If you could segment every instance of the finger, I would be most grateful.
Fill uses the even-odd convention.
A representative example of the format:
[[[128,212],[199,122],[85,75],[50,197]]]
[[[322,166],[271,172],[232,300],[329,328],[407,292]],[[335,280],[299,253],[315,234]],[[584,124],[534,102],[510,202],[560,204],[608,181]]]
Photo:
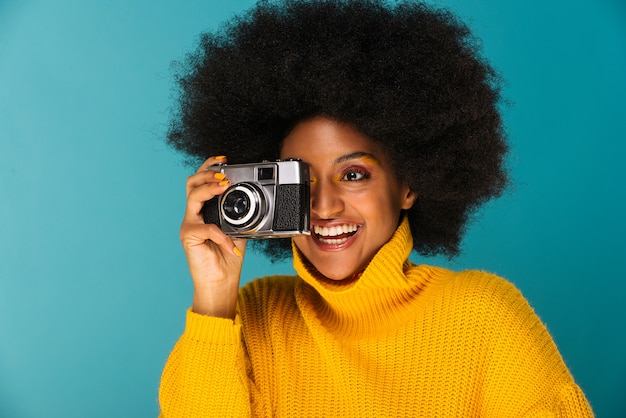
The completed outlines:
[[[229,180],[225,180],[218,183],[205,184],[190,190],[187,201],[187,205],[185,215],[186,218],[201,218],[200,214],[206,201],[208,201],[225,192],[230,185]]]
[[[213,185],[224,186],[228,185],[228,181],[224,173],[208,170],[203,172],[195,174],[191,176],[187,179],[186,186],[186,191],[187,199],[189,199],[192,190],[196,188],[202,187],[206,185]]]
[[[213,156],[204,161],[204,163],[198,168],[197,173],[199,173],[205,171],[210,167],[217,164],[223,164],[226,162],[227,158],[226,156]]]
[[[245,240],[238,239],[236,243],[216,225],[208,224],[182,223],[180,237],[185,251],[192,251],[199,246],[206,246],[208,241],[221,248],[222,252],[233,256],[242,257],[245,251]]]
[[[242,257],[245,255],[246,249],[247,239],[243,239],[239,238],[241,239],[233,239],[234,245],[235,243],[235,247],[232,251]]]

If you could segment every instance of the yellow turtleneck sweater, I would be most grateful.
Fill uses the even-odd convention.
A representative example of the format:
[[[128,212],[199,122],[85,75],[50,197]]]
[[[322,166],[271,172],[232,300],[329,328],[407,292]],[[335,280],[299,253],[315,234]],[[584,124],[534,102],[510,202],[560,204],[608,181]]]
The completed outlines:
[[[298,251],[294,251],[295,277],[269,277],[253,281],[241,289],[236,321],[203,316],[188,311],[186,329],[171,354],[163,372],[160,393],[162,417],[229,417],[233,416],[298,417],[591,417],[592,412],[583,394],[568,371],[552,339],[523,296],[508,282],[496,276],[478,271],[454,272],[424,265],[414,266],[407,259],[412,247],[409,224],[405,219],[393,237],[378,253],[360,278],[350,285],[334,284],[318,279],[305,265]]]

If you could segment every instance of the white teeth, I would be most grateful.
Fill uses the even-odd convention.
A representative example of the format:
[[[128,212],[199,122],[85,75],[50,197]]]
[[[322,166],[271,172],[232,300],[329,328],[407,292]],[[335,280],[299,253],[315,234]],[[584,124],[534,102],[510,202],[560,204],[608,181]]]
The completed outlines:
[[[342,224],[344,225],[339,225],[327,227],[316,225],[313,226],[314,232],[318,235],[322,237],[335,237],[342,234],[354,232],[358,229],[358,225],[354,224]]]
[[[323,244],[336,245],[341,244],[348,241],[348,238],[340,239],[326,239],[320,238],[320,242],[325,243]]]

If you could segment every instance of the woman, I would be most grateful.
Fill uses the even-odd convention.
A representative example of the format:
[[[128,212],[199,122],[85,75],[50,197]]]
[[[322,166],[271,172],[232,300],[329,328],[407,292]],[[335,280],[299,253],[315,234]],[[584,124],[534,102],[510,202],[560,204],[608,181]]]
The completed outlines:
[[[180,233],[195,288],[184,334],[174,348],[163,373],[160,396],[163,417],[192,416],[444,416],[592,416],[589,405],[563,362],[552,339],[521,294],[508,281],[481,271],[456,272],[409,262],[409,253],[457,255],[467,218],[485,201],[500,194],[507,182],[504,160],[506,146],[498,109],[499,93],[494,70],[481,58],[467,28],[448,13],[415,2],[392,6],[380,1],[309,1],[263,2],[213,34],[204,34],[198,50],[181,70],[180,112],[175,116],[169,135],[170,143],[194,158],[210,156],[187,181],[187,207]],[[226,236],[218,226],[203,223],[203,203],[225,192],[231,182],[208,167],[225,161],[228,154],[230,163],[296,158],[308,163],[311,176],[311,236],[255,241],[273,260],[292,253],[296,275],[260,278],[239,289],[239,280],[246,242]]]

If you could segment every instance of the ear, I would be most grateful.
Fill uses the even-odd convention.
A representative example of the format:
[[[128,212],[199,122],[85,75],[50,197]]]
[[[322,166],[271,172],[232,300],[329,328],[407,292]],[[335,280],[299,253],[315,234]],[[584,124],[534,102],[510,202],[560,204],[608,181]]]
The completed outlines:
[[[410,209],[413,205],[418,196],[416,192],[412,191],[408,186],[409,185],[405,185],[403,189],[403,194],[401,209],[406,210]]]

